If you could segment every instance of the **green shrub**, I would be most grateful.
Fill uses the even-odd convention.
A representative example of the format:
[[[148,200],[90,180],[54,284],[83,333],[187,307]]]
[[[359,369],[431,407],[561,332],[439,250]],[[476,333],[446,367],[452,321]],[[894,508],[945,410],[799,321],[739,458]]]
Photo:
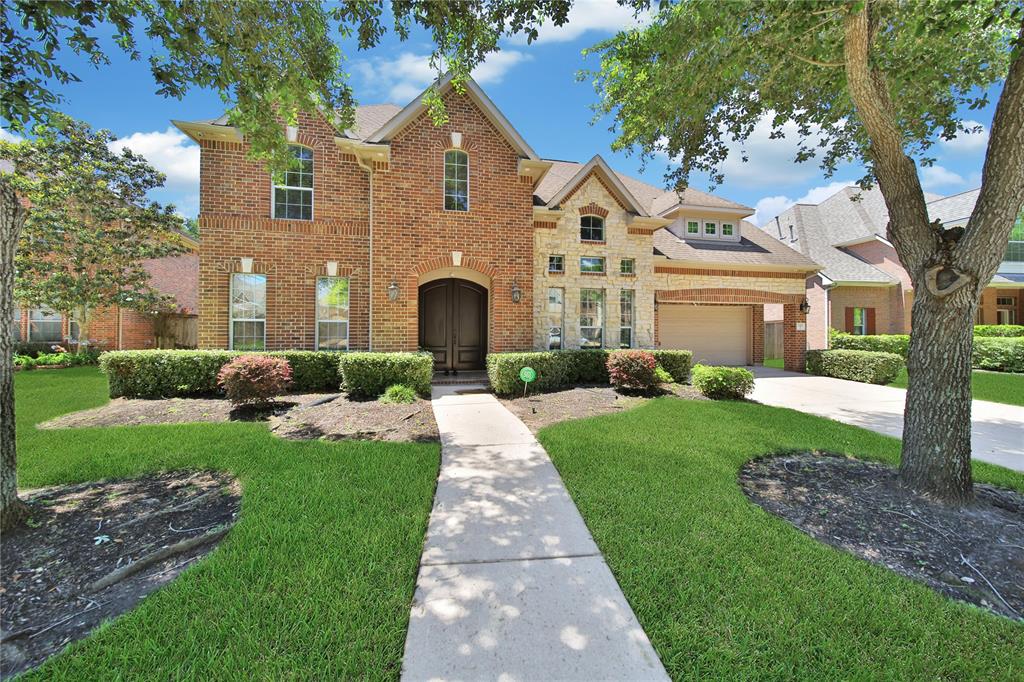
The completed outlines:
[[[833,350],[809,350],[806,354],[806,369],[808,373],[817,375],[875,384],[887,384],[892,382],[904,366],[904,359],[898,354],[858,350],[835,349]]]
[[[907,355],[910,335],[896,334],[870,335],[854,335],[846,333],[832,331],[830,335],[830,348],[837,350],[853,350],[892,353],[905,358]]]
[[[416,392],[411,387],[401,384],[395,384],[388,387],[379,399],[379,402],[389,404],[406,404],[415,402],[417,398]]]
[[[1024,337],[1011,338],[981,337],[975,336],[972,357],[972,365],[977,368],[996,371],[1024,373]]]
[[[26,355],[19,355],[14,356],[14,364],[20,367],[24,370],[29,371],[35,369],[37,365],[36,358]]]
[[[742,399],[754,389],[754,375],[746,368],[734,367],[708,366],[697,363],[692,370],[692,377],[693,385],[705,396],[712,399]]]
[[[563,350],[565,351],[520,352],[489,353],[486,358],[486,366],[491,387],[497,395],[511,395],[523,392],[523,384],[519,377],[520,370],[527,365],[537,371],[537,379],[530,384],[530,390],[537,392],[552,391],[574,385],[579,375],[574,360],[574,354],[580,351]]]
[[[287,360],[292,370],[292,377],[291,390],[302,392],[336,392],[340,383],[339,364],[341,353],[330,351],[314,351],[290,350],[265,353],[272,357],[279,357]]]
[[[268,404],[275,398],[285,392],[292,379],[292,372],[288,361],[281,357],[273,357],[267,354],[248,354],[234,358],[221,368],[218,374],[218,385],[223,388],[228,399],[235,405],[252,405],[259,406]]]
[[[674,382],[679,383],[689,383],[692,360],[692,352],[687,350],[651,350],[660,367],[662,367],[671,377]]]
[[[975,325],[973,333],[975,337],[1024,337],[1024,325]]]
[[[611,352],[608,357],[607,366],[610,383],[618,388],[647,391],[654,389],[658,383],[656,375],[657,361],[652,353],[641,350],[622,350]]]
[[[339,368],[343,388],[350,396],[358,398],[377,398],[392,384],[405,384],[421,395],[428,396],[433,372],[433,358],[431,354],[423,352],[415,353],[395,353],[352,352],[339,354]]]
[[[655,369],[655,375],[656,381],[660,384],[673,383],[674,380],[671,374],[661,366],[657,365]]]

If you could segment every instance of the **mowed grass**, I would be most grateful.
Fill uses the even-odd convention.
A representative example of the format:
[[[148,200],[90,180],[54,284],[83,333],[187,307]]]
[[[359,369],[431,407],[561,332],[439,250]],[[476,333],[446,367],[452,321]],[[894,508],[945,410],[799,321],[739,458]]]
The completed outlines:
[[[899,441],[864,430],[793,411],[740,402],[707,402],[660,398],[629,412],[554,425],[539,433],[546,447],[625,594],[673,679],[887,679],[1024,680],[1024,626],[938,596],[923,586],[816,541],[749,502],[737,484],[737,472],[745,462],[762,454],[796,450],[824,449],[892,463],[898,461]],[[982,463],[975,464],[976,479],[1024,490],[1024,475]]]
[[[972,395],[974,399],[1002,403],[1011,405],[1024,406],[1024,374],[974,370],[972,374]],[[908,384],[908,375],[905,367],[889,386],[901,388],[906,388]]]
[[[106,380],[94,367],[65,370],[18,373],[16,382],[20,486],[24,488],[128,476],[166,469],[209,468],[233,472],[244,486],[241,517],[224,542],[208,557],[129,612],[28,676],[32,679],[396,679],[399,674],[415,578],[439,463],[439,446],[427,444],[289,442],[273,437],[262,423],[243,423],[129,427],[42,431],[32,425],[57,415],[105,403]]]

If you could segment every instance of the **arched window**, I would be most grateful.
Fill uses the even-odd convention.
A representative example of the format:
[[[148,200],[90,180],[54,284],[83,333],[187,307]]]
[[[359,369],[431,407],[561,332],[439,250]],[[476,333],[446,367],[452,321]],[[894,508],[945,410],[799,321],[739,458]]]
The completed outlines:
[[[445,152],[444,161],[444,210],[463,211],[468,211],[468,154],[460,150],[450,150]]]
[[[313,153],[311,149],[292,144],[289,149],[293,157],[291,165],[285,172],[277,175],[273,178],[272,207],[274,218],[312,220],[313,216]]]
[[[586,241],[604,241],[604,218],[593,215],[585,215],[580,217],[580,239]]]

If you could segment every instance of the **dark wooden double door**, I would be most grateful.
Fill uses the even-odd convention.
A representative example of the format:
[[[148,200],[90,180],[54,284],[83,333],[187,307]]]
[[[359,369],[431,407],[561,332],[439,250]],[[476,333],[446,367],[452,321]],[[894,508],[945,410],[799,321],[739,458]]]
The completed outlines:
[[[419,346],[433,354],[435,371],[450,371],[483,369],[487,345],[487,290],[471,281],[452,278],[431,281],[419,287]]]

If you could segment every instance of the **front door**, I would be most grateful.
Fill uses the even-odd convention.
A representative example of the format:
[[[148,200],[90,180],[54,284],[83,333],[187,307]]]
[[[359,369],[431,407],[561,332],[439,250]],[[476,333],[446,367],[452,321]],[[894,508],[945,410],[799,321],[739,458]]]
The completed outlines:
[[[487,291],[483,287],[466,280],[452,278],[431,281],[419,287],[419,346],[433,354],[435,371],[470,370],[483,369],[487,343]]]

